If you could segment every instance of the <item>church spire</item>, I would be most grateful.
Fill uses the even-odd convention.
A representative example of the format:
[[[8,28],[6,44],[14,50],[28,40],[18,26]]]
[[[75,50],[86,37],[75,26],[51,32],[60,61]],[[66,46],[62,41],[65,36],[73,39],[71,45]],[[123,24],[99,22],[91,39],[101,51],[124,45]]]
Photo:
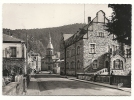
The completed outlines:
[[[50,32],[49,33],[49,43],[51,43],[51,39]]]
[[[47,48],[53,49],[53,44],[52,46],[51,40],[50,31],[49,33],[49,42]]]

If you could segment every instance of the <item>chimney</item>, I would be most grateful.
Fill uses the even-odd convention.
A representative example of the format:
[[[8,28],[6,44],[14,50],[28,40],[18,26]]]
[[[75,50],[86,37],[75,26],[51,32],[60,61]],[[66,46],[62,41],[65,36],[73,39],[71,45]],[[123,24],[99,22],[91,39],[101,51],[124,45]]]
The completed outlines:
[[[92,22],[91,21],[91,17],[88,17],[88,23]]]

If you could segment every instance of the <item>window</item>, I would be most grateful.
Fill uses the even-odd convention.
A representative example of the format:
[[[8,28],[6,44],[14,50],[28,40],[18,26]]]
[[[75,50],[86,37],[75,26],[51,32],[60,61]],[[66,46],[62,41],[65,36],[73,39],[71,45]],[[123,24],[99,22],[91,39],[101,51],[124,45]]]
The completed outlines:
[[[98,32],[98,37],[104,37],[104,32]]]
[[[71,54],[71,56],[74,56],[75,54],[75,49],[72,49]]]
[[[131,58],[131,49],[126,49],[126,58]]]
[[[95,53],[95,44],[90,44],[90,53]]]
[[[78,45],[77,50],[77,55],[81,54],[80,53],[80,47]]]
[[[17,52],[16,47],[10,47],[11,52],[11,56],[9,57],[16,57],[17,56]]]
[[[113,68],[116,69],[123,69],[123,61],[119,59],[117,59],[113,61]]]
[[[80,69],[81,68],[79,60],[77,62],[77,69]]]
[[[74,62],[73,60],[71,63],[71,66],[69,66],[73,69],[75,69]]]
[[[97,60],[94,60],[93,63],[92,69],[93,67],[93,69],[97,69]]]

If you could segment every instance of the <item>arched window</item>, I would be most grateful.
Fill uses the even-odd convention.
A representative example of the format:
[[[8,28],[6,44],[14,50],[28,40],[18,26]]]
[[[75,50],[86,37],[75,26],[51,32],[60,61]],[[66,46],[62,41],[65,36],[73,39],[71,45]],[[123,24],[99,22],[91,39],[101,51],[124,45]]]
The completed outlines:
[[[123,61],[120,61],[120,69],[123,69]]]
[[[113,68],[116,69],[123,69],[123,61],[119,59],[117,59],[113,61]]]
[[[77,69],[80,69],[81,68],[79,60],[77,62]]]
[[[97,69],[97,60],[94,60],[93,63],[93,67],[91,68],[96,69]]]
[[[73,69],[75,69],[74,62],[73,60],[71,63],[71,66],[69,66]]]
[[[80,46],[78,46],[77,49],[77,55],[81,54],[80,53]]]

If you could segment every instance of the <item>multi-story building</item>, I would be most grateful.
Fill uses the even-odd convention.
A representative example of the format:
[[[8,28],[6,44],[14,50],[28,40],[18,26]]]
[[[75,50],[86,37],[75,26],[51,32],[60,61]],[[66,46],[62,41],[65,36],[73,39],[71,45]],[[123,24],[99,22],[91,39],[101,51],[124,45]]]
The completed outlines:
[[[26,69],[26,46],[24,41],[16,38],[12,36],[4,34],[3,35],[3,66],[4,70],[6,68],[11,74],[11,71],[14,71],[15,73],[19,73],[19,71],[25,72],[26,71],[25,67]]]
[[[96,13],[96,17],[91,21],[91,17],[88,17],[88,24],[86,25],[74,34],[63,34],[63,38],[61,40],[60,49],[61,55],[61,59],[64,59],[64,62],[61,63],[61,74],[74,75],[75,75],[78,73],[86,73],[84,72],[92,73],[105,74],[109,74],[112,70],[113,72],[113,74],[123,75],[127,75],[130,71],[131,66],[130,64],[131,58],[125,58],[127,57],[125,56],[130,57],[131,54],[130,53],[131,47],[117,42],[118,41],[112,40],[117,36],[111,35],[109,35],[110,33],[106,31],[106,22],[107,24],[109,20],[106,18],[105,13],[101,10]],[[124,52],[125,50],[125,54],[124,56]],[[123,50],[122,48],[123,46]]]

